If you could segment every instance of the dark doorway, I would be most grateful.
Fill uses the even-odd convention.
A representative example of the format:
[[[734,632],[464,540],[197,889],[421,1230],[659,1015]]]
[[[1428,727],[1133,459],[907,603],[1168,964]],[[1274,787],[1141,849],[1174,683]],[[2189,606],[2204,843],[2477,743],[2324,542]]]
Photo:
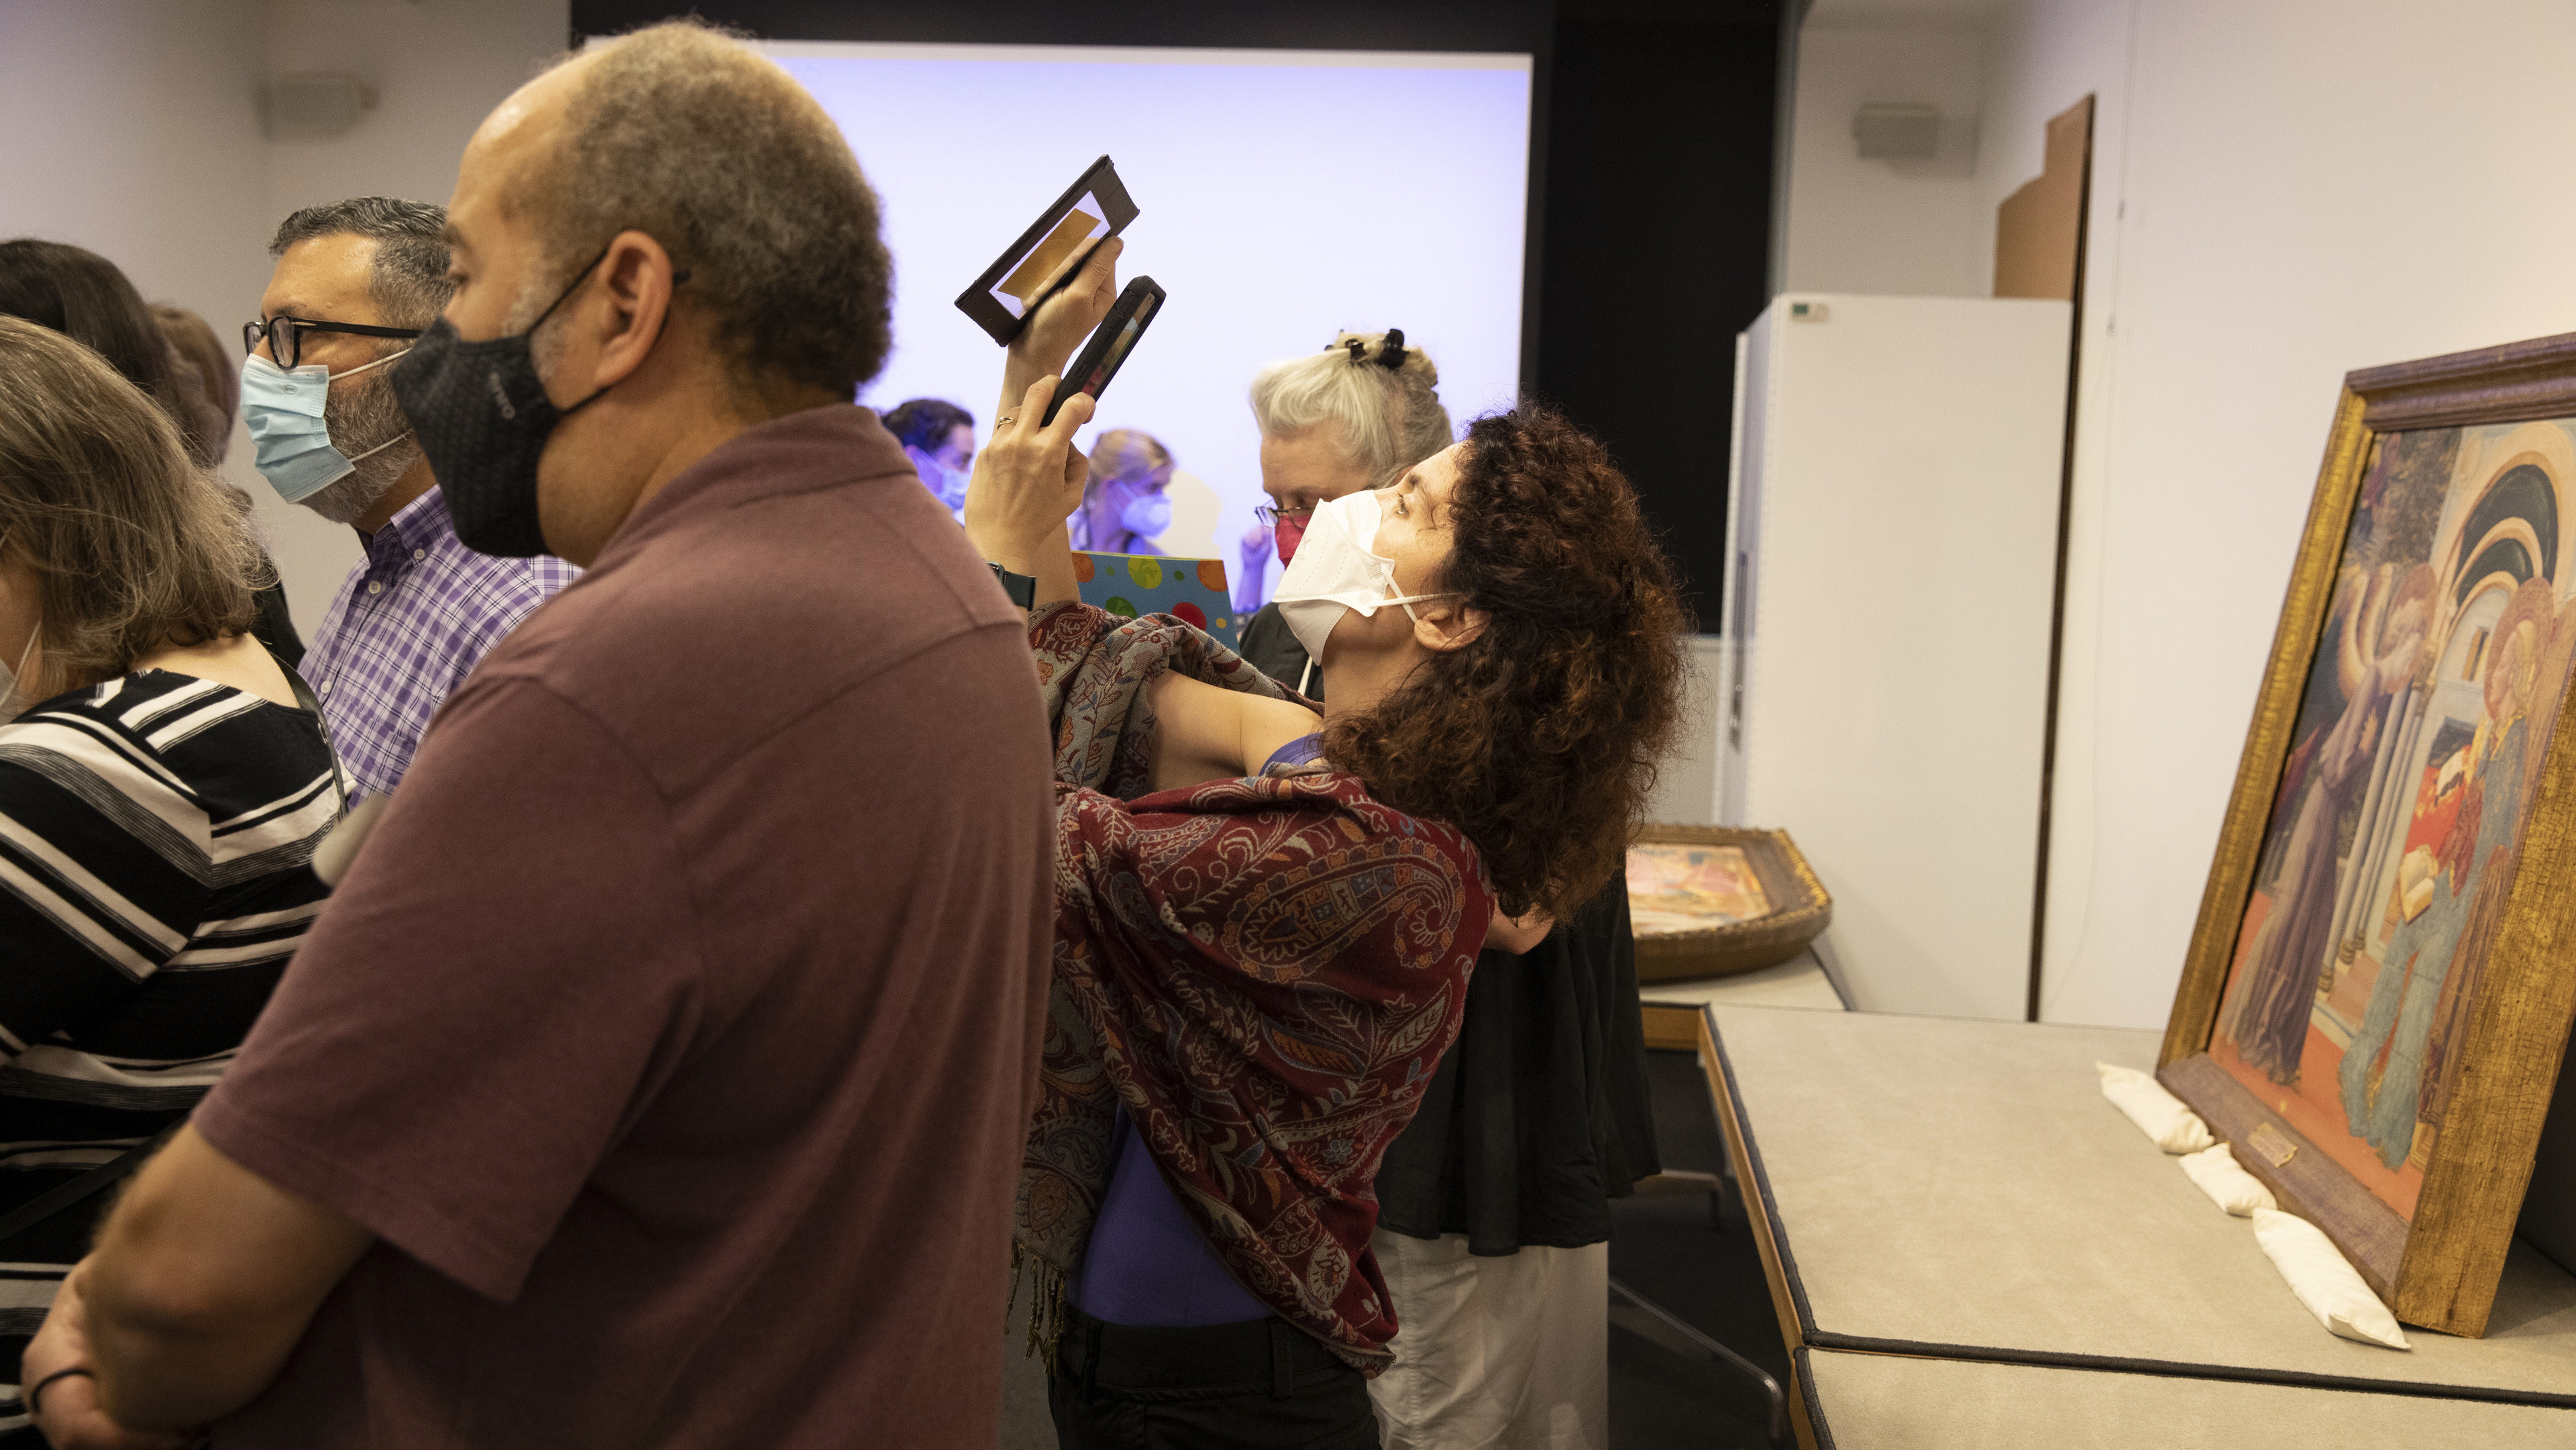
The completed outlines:
[[[1535,389],[1608,444],[1639,490],[1650,519],[1662,530],[1708,630],[1722,585],[1731,433],[1734,337],[1766,306],[1779,10],[1772,0],[1680,5],[1637,0],[1568,0],[1560,5],[1546,105],[1548,140]]]

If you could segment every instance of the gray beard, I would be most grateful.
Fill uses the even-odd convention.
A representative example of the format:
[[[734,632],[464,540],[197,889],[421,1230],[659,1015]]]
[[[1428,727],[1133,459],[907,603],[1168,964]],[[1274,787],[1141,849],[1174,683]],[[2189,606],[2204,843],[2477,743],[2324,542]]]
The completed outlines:
[[[335,392],[326,399],[325,422],[334,444],[345,455],[361,454],[393,437],[405,439],[353,463],[353,472],[298,502],[332,523],[348,525],[365,516],[421,457],[417,443],[408,439],[409,423],[382,377],[378,376],[347,392]]]

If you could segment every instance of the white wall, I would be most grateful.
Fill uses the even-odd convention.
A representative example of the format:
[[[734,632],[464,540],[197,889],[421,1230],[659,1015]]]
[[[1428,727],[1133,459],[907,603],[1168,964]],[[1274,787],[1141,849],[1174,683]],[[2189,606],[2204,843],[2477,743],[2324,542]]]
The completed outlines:
[[[2554,0],[2435,6],[2403,0],[2275,0],[2256,7],[2210,0],[2023,0],[1991,17],[1981,61],[1980,157],[1972,179],[1981,279],[1990,273],[1993,206],[2037,171],[2043,121],[2091,92],[2098,102],[2044,1002],[2050,1020],[2157,1026],[2168,1012],[2341,379],[2353,368],[2576,329],[2576,160],[2559,58],[2576,51],[2576,8]],[[1914,265],[1906,227],[1891,227],[1889,267]],[[1799,148],[1850,146],[1807,129],[1802,96]],[[1912,226],[1920,214],[1890,202],[1882,216]]]
[[[2046,121],[2092,93],[2096,98],[2085,295],[2079,348],[2075,442],[2041,1000],[2043,1019],[2155,1027],[2167,1013],[2216,832],[2209,790],[2222,810],[2235,758],[2212,776],[2203,761],[2186,767],[2196,778],[2167,782],[2187,805],[2176,820],[2124,778],[2137,765],[2127,730],[2110,731],[2109,574],[2113,421],[2118,414],[2119,350],[2115,344],[2126,231],[2122,216],[2129,134],[2128,58],[2132,15],[2128,0],[2064,0],[2014,5],[1987,32],[1985,153],[1976,180],[1978,210],[1990,220],[1983,241],[1989,277],[1994,246],[1991,219],[2002,200],[2041,169]],[[2242,607],[2255,614],[2276,609],[2287,577],[2287,555],[2231,583]],[[2211,681],[2175,688],[2172,706],[2193,699],[2216,720],[2233,707],[2238,743],[2251,711],[2251,691],[2231,703],[2211,699]],[[2164,833],[2151,841],[2132,841],[2124,834],[2146,828]]]
[[[0,115],[10,142],[0,149],[0,236],[37,236],[95,246],[94,237],[114,241],[116,259],[148,297],[173,299],[220,319],[238,307],[237,292],[266,269],[240,245],[257,232],[262,210],[262,162],[254,93],[261,70],[259,0],[11,0],[0,6]]]
[[[1985,296],[1990,293],[1992,208],[1979,209],[1973,175],[1981,148],[1979,120],[1983,42],[1979,32],[1912,20],[1895,27],[1840,28],[1813,21],[1801,32],[1788,200],[1786,290],[1909,295]],[[1923,161],[1863,160],[1851,132],[1856,113],[1863,104],[1933,104],[1943,112],[1939,155]]]
[[[264,278],[265,161],[255,100],[262,73],[260,0],[7,0],[0,4],[0,132],[11,139],[0,151],[0,237],[34,236],[89,247],[119,264],[147,299],[177,303],[205,315],[224,339],[253,314]],[[248,444],[237,434],[230,477],[260,499],[275,500],[246,465]]]
[[[227,341],[254,315],[271,265],[264,248],[278,221],[297,206],[354,194],[393,194],[444,202],[452,186],[456,158],[477,120],[565,42],[569,21],[563,0],[0,0],[0,135],[0,237],[32,235],[84,245],[118,263],[148,299],[175,302],[203,314]],[[238,428],[225,475],[252,495],[300,625],[311,631],[358,550],[354,534],[279,502],[250,466],[249,440]],[[256,97],[263,81],[296,70],[353,71],[379,90],[382,103],[345,137],[323,142],[265,142]]]

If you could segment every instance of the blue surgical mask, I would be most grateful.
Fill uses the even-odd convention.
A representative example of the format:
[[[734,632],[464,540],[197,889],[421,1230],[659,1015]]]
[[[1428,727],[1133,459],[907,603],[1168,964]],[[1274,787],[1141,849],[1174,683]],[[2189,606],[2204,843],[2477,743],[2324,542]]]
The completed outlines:
[[[911,445],[905,445],[905,452],[915,466],[917,475],[927,489],[952,513],[962,508],[970,476],[967,472],[950,467],[935,455]]]
[[[343,455],[329,434],[325,413],[333,375],[325,365],[309,364],[286,370],[255,351],[245,357],[241,386],[243,413],[256,447],[255,467],[287,503],[297,503],[351,473],[357,461],[384,450],[409,435],[401,433],[353,457]],[[336,375],[343,378],[359,375],[405,355],[398,353]]]
[[[1160,535],[1169,527],[1171,520],[1171,505],[1168,495],[1159,493],[1136,496],[1121,509],[1120,522],[1127,531],[1139,537],[1152,538]]]

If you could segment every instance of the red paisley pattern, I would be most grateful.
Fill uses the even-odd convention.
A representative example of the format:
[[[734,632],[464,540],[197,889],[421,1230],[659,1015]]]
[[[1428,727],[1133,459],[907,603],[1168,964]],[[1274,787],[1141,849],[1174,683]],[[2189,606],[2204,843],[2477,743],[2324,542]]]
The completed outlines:
[[[1152,724],[1142,686],[1163,669],[1279,697],[1287,692],[1199,633],[1164,615],[1125,622],[1083,605],[1057,605],[1032,616],[1032,637],[1058,738],[1058,917],[1040,1094],[1024,1167],[1017,1235],[1024,1250],[1069,1273],[1087,1242],[1112,1160],[1115,1107],[1122,1101],[1186,1209],[1239,1280],[1276,1312],[1367,1372],[1383,1367],[1396,1325],[1368,1240],[1376,1218],[1374,1175],[1454,1036],[1493,901],[1474,847],[1454,830],[1377,804],[1358,779],[1318,764],[1131,799],[1145,782],[1141,744]]]

